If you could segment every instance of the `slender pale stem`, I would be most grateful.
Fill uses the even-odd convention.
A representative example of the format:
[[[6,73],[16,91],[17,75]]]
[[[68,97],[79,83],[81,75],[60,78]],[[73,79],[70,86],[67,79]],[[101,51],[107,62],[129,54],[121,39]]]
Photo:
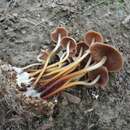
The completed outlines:
[[[73,67],[72,69],[70,69],[63,74],[63,76],[68,74],[72,72],[76,69],[77,66]],[[60,71],[62,70],[57,70],[51,73],[46,74],[42,77],[45,77],[50,76],[59,72]],[[46,80],[42,80],[42,82],[48,83],[53,80],[51,79],[44,79]],[[63,69],[64,71],[64,68]]]
[[[81,47],[81,49],[80,49],[78,57],[81,57],[83,53],[83,49],[85,48]]]
[[[66,52],[65,53],[64,52],[60,58],[60,61],[66,56],[67,52]]]
[[[57,69],[59,73],[60,69],[57,65],[57,67],[54,67],[46,70],[45,73],[48,73],[47,74],[47,76],[50,75],[52,74],[50,73],[54,74],[56,70],[57,72]],[[35,70],[31,73],[29,73],[30,77],[36,76],[36,75],[40,73],[42,69],[38,69],[40,70]],[[45,74],[45,75],[46,75],[46,74]]]
[[[94,65],[92,65],[88,67],[83,68],[83,69],[76,72],[74,72],[64,77],[70,79],[72,78],[73,79],[85,74],[88,72],[95,70],[101,67],[102,65],[103,67],[103,65],[106,61],[107,60],[106,56],[104,56],[101,61]]]
[[[89,66],[87,69],[88,71],[92,71],[99,68],[106,62],[107,58],[108,57],[104,56],[101,61],[94,65]]]
[[[48,83],[52,83],[55,82],[55,80],[54,81],[52,80],[52,78],[51,79],[45,79],[45,80],[42,80],[39,82],[45,83],[44,86],[46,85],[47,86]],[[77,66],[76,66],[68,70],[68,71],[66,71],[62,76],[64,76],[72,72],[75,70]],[[53,74],[51,73],[51,75],[48,74],[48,75],[44,75],[44,77],[43,78],[46,78],[47,76],[51,76]],[[41,89],[41,91],[43,90]],[[56,74],[56,71],[55,71]],[[58,73],[58,71],[57,72]],[[64,70],[64,69],[63,69]],[[54,74],[54,73],[53,73]],[[53,82],[52,81],[53,81]]]
[[[90,52],[88,49],[87,51],[83,56],[73,63],[72,63],[67,66],[63,68],[65,69],[61,68],[62,69],[64,70],[62,71],[52,78],[48,80],[50,81],[47,82],[49,82],[56,79],[62,75],[70,70],[74,67],[78,65]]]
[[[86,65],[85,66],[86,69],[90,64],[92,60],[92,56],[90,56],[88,60]]]
[[[82,85],[87,87],[91,87],[91,86],[96,84],[99,80],[100,79],[100,75],[98,75],[93,81],[89,82],[80,81],[76,81],[68,83],[68,82],[63,85],[54,91],[50,93],[49,94],[42,97],[43,98],[45,99],[50,97],[56,94],[57,93],[58,93],[66,89],[74,87],[78,85]]]
[[[69,56],[69,52],[70,48],[69,50],[70,46],[70,43],[67,44],[67,45],[65,58],[64,55],[65,53],[64,53],[59,62],[57,62],[47,67],[49,68],[59,65],[61,66],[61,62],[62,63],[67,60],[67,59]]]
[[[24,67],[21,68],[24,70],[29,69],[31,67],[42,65],[42,63],[34,63],[29,65],[28,65]]]
[[[46,69],[51,58],[58,49],[60,47],[61,35],[59,33],[58,38],[58,42],[56,46],[49,55],[45,63],[43,68],[42,68],[41,72],[38,77],[35,81],[33,85],[36,86],[37,83],[40,79],[44,73]]]
[[[77,60],[78,59],[82,56],[83,50],[83,48],[81,48],[77,57],[72,57],[73,60]]]
[[[60,71],[60,69],[57,68],[55,68],[56,71],[54,71],[49,73],[47,75],[45,74],[45,76],[48,76],[57,73]],[[73,60],[76,60],[79,59],[82,56],[83,48],[81,48],[78,57],[74,57]],[[51,71],[51,68],[56,66],[55,65],[57,65],[57,63],[59,64],[59,62],[56,63],[56,64],[52,64],[52,65],[47,66],[47,70],[46,71],[48,72],[48,71]],[[30,77],[32,77],[40,73],[42,69],[37,70],[37,71],[30,74]],[[61,56],[64,57],[65,53]],[[64,68],[63,69],[61,68],[61,72]],[[68,57],[66,53],[66,57]],[[64,60],[68,58],[64,58]],[[65,65],[61,63],[60,64]],[[61,58],[61,59],[63,59]],[[68,51],[67,51],[68,52]],[[63,62],[63,61],[62,61]],[[53,69],[52,70],[53,70]]]
[[[54,81],[56,82],[52,82],[52,84],[47,87],[46,88],[42,93],[42,95],[46,94],[47,93],[53,89],[55,89],[56,86],[57,88],[57,84],[59,88],[59,84],[63,84],[64,83],[68,80],[73,80],[79,77],[83,76],[88,72],[92,71],[99,68],[105,63],[107,58],[105,57],[103,57],[101,61],[96,64],[86,68],[83,68],[83,69],[76,72],[71,73],[57,80]]]
[[[92,56],[90,56],[88,60],[86,65],[85,66],[86,69],[90,64],[92,59]],[[81,76],[77,78],[77,80],[83,77],[85,75],[81,75]]]
[[[92,41],[90,45],[93,45],[95,43],[96,39],[94,38],[92,38]]]
[[[43,55],[41,54],[40,53],[37,57],[37,61],[40,62],[44,63],[43,62],[43,60],[39,58]]]

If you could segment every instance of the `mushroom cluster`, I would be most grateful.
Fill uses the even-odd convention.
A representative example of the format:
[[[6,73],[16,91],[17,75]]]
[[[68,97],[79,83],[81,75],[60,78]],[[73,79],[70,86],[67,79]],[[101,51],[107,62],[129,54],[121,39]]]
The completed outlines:
[[[16,81],[18,85],[18,90],[22,92],[24,96],[29,97],[38,97],[42,99],[47,99],[53,97],[61,92],[66,89],[78,86],[82,86],[91,87],[97,84],[103,89],[106,87],[109,79],[109,72],[119,72],[123,65],[123,58],[121,54],[117,49],[110,45],[104,43],[104,39],[102,35],[98,32],[92,31],[87,32],[84,36],[83,41],[76,42],[75,39],[70,36],[67,30],[63,27],[57,27],[51,34],[51,40],[53,44],[53,49],[41,50],[40,54],[36,57],[38,62],[21,68],[14,67],[16,74]]]

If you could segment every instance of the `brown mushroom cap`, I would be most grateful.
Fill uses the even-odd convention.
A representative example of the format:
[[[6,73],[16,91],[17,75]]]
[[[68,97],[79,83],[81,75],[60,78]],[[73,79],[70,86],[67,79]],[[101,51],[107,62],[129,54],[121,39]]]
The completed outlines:
[[[77,51],[77,49],[75,49],[71,51],[70,50],[69,57],[74,57],[76,55]]]
[[[77,45],[77,55],[76,53],[77,57],[79,53],[82,47],[83,50],[83,54],[88,48],[89,50],[89,46],[83,41],[80,41]]]
[[[77,46],[76,41],[72,38],[68,36],[64,37],[61,41],[61,44],[63,48],[66,48],[69,43],[70,45],[69,46],[69,50],[71,54],[74,52],[75,52]]]
[[[51,33],[51,39],[53,42],[57,42],[58,40],[58,36],[60,33],[61,39],[66,36],[68,36],[68,31],[63,27],[58,27],[52,32]]]
[[[90,46],[94,39],[94,42],[103,42],[104,40],[103,41],[103,36],[98,32],[94,31],[90,31],[86,33],[84,37],[84,40],[87,45]]]
[[[121,67],[122,69],[123,63],[123,59],[121,53],[116,49],[110,45],[106,44],[102,44],[98,42],[94,44],[90,47],[91,54],[94,60],[98,62],[99,61],[104,57],[102,56],[106,56],[107,58],[106,62],[105,62],[104,66],[106,66],[109,72],[116,72],[120,71]]]
[[[47,48],[46,50],[42,50],[40,58],[44,60],[46,60],[48,58],[49,54],[49,50]]]
[[[97,83],[98,84],[103,88],[106,86],[109,80],[109,76],[107,68],[103,66],[104,67],[101,67],[95,70],[88,73],[88,77],[90,80],[94,80],[99,74],[100,76],[100,78]]]

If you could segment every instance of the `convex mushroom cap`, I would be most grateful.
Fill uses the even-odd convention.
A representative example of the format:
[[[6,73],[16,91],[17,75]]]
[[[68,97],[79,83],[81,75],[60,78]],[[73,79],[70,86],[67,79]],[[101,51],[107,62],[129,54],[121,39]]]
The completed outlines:
[[[88,77],[90,80],[94,80],[99,74],[100,76],[100,77],[97,83],[98,85],[99,83],[100,87],[104,89],[107,84],[109,80],[109,76],[107,68],[103,66],[104,67],[101,67],[95,70],[88,73]]]
[[[120,71],[123,65],[123,58],[120,52],[116,49],[110,45],[106,44],[102,44],[99,42],[97,42],[90,47],[91,54],[94,60],[98,62],[99,61],[105,56],[107,57],[107,59],[104,65],[105,66],[106,66],[109,72],[116,72]]]
[[[101,33],[94,31],[90,31],[86,32],[86,34],[84,35],[84,39],[85,43],[89,46],[94,42],[102,42],[102,44],[104,40],[103,39],[103,35],[102,37]]]
[[[57,42],[58,40],[59,34],[61,38],[61,39],[66,36],[68,36],[68,31],[63,27],[58,27],[52,32],[51,33],[51,39],[53,42]]]
[[[72,38],[68,36],[67,36],[63,38],[62,38],[61,42],[61,46],[64,48],[67,48],[68,43],[69,45],[69,50],[70,54],[75,54],[76,53],[76,49],[77,45],[75,40]]]
[[[87,49],[88,51],[89,47],[84,41],[80,41],[77,45],[77,51],[76,55],[78,56],[82,48],[82,55]]]

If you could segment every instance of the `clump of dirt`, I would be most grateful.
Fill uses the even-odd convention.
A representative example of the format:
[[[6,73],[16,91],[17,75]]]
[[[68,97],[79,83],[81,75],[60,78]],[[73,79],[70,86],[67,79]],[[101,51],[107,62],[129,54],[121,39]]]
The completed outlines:
[[[46,103],[46,101],[35,99],[38,103],[38,100],[41,104],[41,105],[38,111],[37,111],[33,108],[32,104],[25,104],[26,101],[24,96],[21,95],[17,90],[17,86],[15,80],[13,80],[14,74],[14,73],[12,70],[12,66],[4,62],[0,61],[0,108],[1,118],[0,125],[0,129],[18,129],[23,130],[28,128],[29,129],[35,129],[38,127],[39,127],[45,123],[45,125],[52,125],[52,120],[50,120],[52,116],[53,108],[54,105],[50,102]],[[45,119],[46,118],[47,118],[46,123],[44,122],[42,122],[43,114]],[[44,109],[44,111],[40,112],[39,110],[41,110]],[[50,108],[49,106],[50,103]],[[35,123],[36,121],[36,125]],[[29,99],[28,100],[29,102]]]
[[[31,130],[35,129],[44,130],[48,129],[53,130],[87,130],[130,130],[130,111],[129,109],[130,103],[130,43],[129,15],[130,4],[129,0],[101,0],[81,0],[83,1],[75,0],[34,0],[1,0],[0,3],[0,59],[14,65],[25,66],[23,65],[32,63],[36,61],[36,57],[39,52],[41,48],[47,48],[50,44],[50,38],[49,34],[56,26],[61,25],[65,26],[69,30],[71,35],[78,41],[82,38],[84,33],[89,30],[93,30],[101,32],[104,36],[106,41],[105,42],[115,46],[117,48],[123,53],[124,60],[125,62],[124,67],[121,72],[115,75],[110,75],[110,82],[106,90],[104,91],[97,88],[89,89],[81,87],[67,91],[72,94],[77,96],[80,98],[80,102],[75,103],[68,101],[62,94],[59,98],[59,102],[55,109],[53,116],[53,120],[46,117],[42,115],[41,116],[35,115],[32,113],[24,111],[18,107],[19,105],[15,98],[13,90],[8,89],[11,93],[9,96],[0,98],[0,130],[22,130],[26,129]],[[4,90],[3,86],[9,87],[9,83],[7,82],[5,77],[0,74],[0,88]]]

